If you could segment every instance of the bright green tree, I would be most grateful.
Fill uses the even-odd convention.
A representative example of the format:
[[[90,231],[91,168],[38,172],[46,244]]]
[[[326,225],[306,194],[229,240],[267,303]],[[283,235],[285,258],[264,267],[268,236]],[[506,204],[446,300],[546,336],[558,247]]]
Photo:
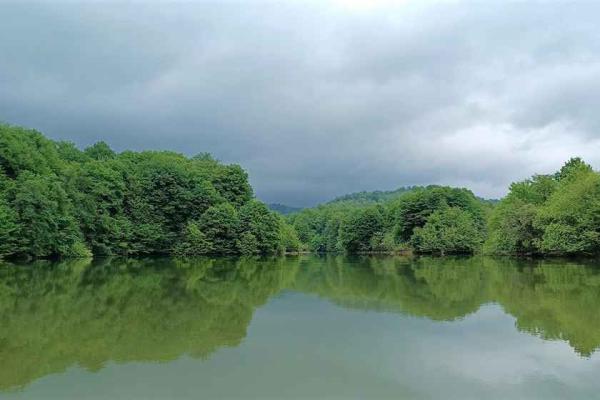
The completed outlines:
[[[182,240],[176,244],[173,250],[173,254],[180,256],[194,256],[214,253],[214,248],[213,244],[201,230],[196,222],[188,222]]]
[[[483,240],[481,232],[477,227],[472,215],[468,212],[456,207],[449,207],[444,209],[435,211],[427,220],[426,224],[422,227],[416,227],[410,241],[418,252],[427,253],[439,253],[443,255],[453,253],[473,253],[478,250]]]
[[[439,210],[443,210],[449,207],[455,207],[465,211],[471,215],[477,228],[482,231],[485,226],[485,216],[481,202],[475,197],[471,191],[464,189],[436,186],[430,186],[426,188],[418,188],[400,197],[392,207],[392,211],[396,220],[396,235],[400,241],[409,241],[413,234],[415,228],[423,227],[427,222],[430,215]]]
[[[257,252],[262,253],[274,253],[280,248],[279,221],[276,214],[268,209],[265,204],[256,200],[251,200],[239,209],[239,229],[242,234],[247,233],[251,234],[256,242]]]
[[[240,222],[237,212],[231,204],[224,203],[209,208],[198,220],[198,227],[203,232],[207,239],[213,244],[215,252],[221,254],[233,254],[238,253],[238,245]]]
[[[365,209],[356,210],[348,219],[343,222],[340,228],[340,243],[343,249],[351,253],[372,251],[372,239],[374,235],[382,233],[383,229],[383,219],[382,214],[379,208],[371,206]]]

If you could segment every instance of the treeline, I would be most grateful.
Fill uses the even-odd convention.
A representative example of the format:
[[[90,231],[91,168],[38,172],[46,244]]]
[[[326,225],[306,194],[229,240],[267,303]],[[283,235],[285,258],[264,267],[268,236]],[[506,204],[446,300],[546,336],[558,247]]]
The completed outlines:
[[[508,195],[497,205],[489,221],[490,232],[485,251],[493,253],[508,254],[595,255],[600,253],[600,175],[579,158],[571,158],[557,173],[550,175],[535,175],[530,179],[512,184]]]
[[[115,153],[103,141],[81,151],[71,143],[51,141],[36,131],[0,124],[0,257],[74,257],[94,255],[132,255],[155,254],[193,255],[210,254],[267,254],[298,251],[362,253],[407,251],[438,254],[475,253],[545,255],[595,255],[600,253],[600,175],[579,158],[570,159],[556,174],[535,176],[530,179],[512,184],[508,195],[499,202],[480,199],[467,189],[439,186],[409,187],[387,192],[362,192],[342,197],[323,205],[282,216],[255,199],[245,171],[239,165],[223,165],[206,153],[189,158],[178,153],[152,151]]]
[[[206,153],[190,158],[172,152],[154,151],[114,153],[103,141],[81,151],[71,143],[50,141],[37,131],[0,124],[0,257],[74,257],[94,255],[178,254],[183,255],[272,253],[298,250],[299,243],[294,231],[283,218],[255,199],[245,171],[239,165],[223,165]]]
[[[390,191],[370,191],[372,192],[363,191],[340,196],[329,202],[326,204],[341,203],[348,203],[363,204],[382,203],[397,198],[398,196],[414,189],[416,187],[406,186],[408,187],[403,187]]]
[[[303,210],[288,217],[305,249],[317,252],[347,252],[352,253],[413,251],[419,253],[449,254],[454,253],[478,253],[516,255],[595,255],[600,253],[600,175],[579,158],[572,158],[556,174],[536,175],[530,179],[512,184],[508,195],[499,202],[479,199],[470,190],[439,186],[414,187],[385,194],[396,193],[382,201],[380,194],[371,196],[367,193],[344,197],[336,201],[310,209]]]
[[[338,201],[290,215],[289,220],[297,232],[299,239],[307,249],[317,252],[346,252],[353,253],[376,252],[393,252],[409,250],[425,253],[473,253],[481,247],[486,235],[486,215],[491,208],[490,204],[475,197],[469,190],[439,186],[428,186],[396,191],[398,195],[382,203],[379,198],[371,202],[363,201],[356,202],[352,197],[345,201]],[[368,197],[363,194],[361,200]]]

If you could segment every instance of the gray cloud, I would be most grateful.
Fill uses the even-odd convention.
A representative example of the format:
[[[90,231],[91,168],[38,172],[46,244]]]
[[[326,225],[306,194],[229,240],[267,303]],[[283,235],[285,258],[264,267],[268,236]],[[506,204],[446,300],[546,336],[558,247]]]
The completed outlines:
[[[600,6],[593,3],[551,3],[459,2],[441,3],[334,0],[298,2],[249,1],[245,2],[147,3],[70,2],[0,3],[0,120],[37,128],[54,138],[71,140],[82,146],[104,139],[119,150],[165,148],[192,154],[208,150],[223,161],[241,163],[249,172],[259,198],[303,206],[352,191],[394,188],[403,185],[437,183],[468,186],[481,196],[501,196],[509,183],[534,173],[552,171],[570,156],[581,155],[595,166],[600,166],[600,115],[600,29],[597,24]]]

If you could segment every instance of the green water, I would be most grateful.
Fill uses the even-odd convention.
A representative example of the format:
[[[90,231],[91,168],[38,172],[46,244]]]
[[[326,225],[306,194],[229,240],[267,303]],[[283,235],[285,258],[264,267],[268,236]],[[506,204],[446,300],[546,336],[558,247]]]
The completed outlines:
[[[555,261],[522,261],[486,258],[356,258],[307,256],[269,259],[156,259],[42,262],[25,265],[0,264],[0,399],[218,399],[239,398],[272,399],[593,399],[600,398],[600,297],[600,270],[593,262]]]

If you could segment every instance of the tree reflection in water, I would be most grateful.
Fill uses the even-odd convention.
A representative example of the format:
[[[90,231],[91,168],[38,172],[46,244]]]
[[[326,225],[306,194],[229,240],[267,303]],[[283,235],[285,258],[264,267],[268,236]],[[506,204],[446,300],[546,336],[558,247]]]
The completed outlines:
[[[100,370],[106,362],[152,361],[157,362],[173,360],[185,354],[195,358],[205,358],[220,347],[239,345],[244,338],[255,310],[284,289],[315,295],[344,307],[365,310],[394,312],[441,321],[452,321],[474,313],[485,303],[497,303],[516,318],[517,329],[550,340],[565,340],[580,356],[590,356],[600,345],[600,314],[596,311],[600,300],[600,270],[592,265],[570,261],[531,261],[477,257],[468,258],[330,257],[303,256],[265,259],[244,258],[196,259],[108,259],[96,261],[82,260],[59,262],[40,261],[24,265],[0,264],[0,391],[23,386],[40,377],[78,365],[91,371]]]

